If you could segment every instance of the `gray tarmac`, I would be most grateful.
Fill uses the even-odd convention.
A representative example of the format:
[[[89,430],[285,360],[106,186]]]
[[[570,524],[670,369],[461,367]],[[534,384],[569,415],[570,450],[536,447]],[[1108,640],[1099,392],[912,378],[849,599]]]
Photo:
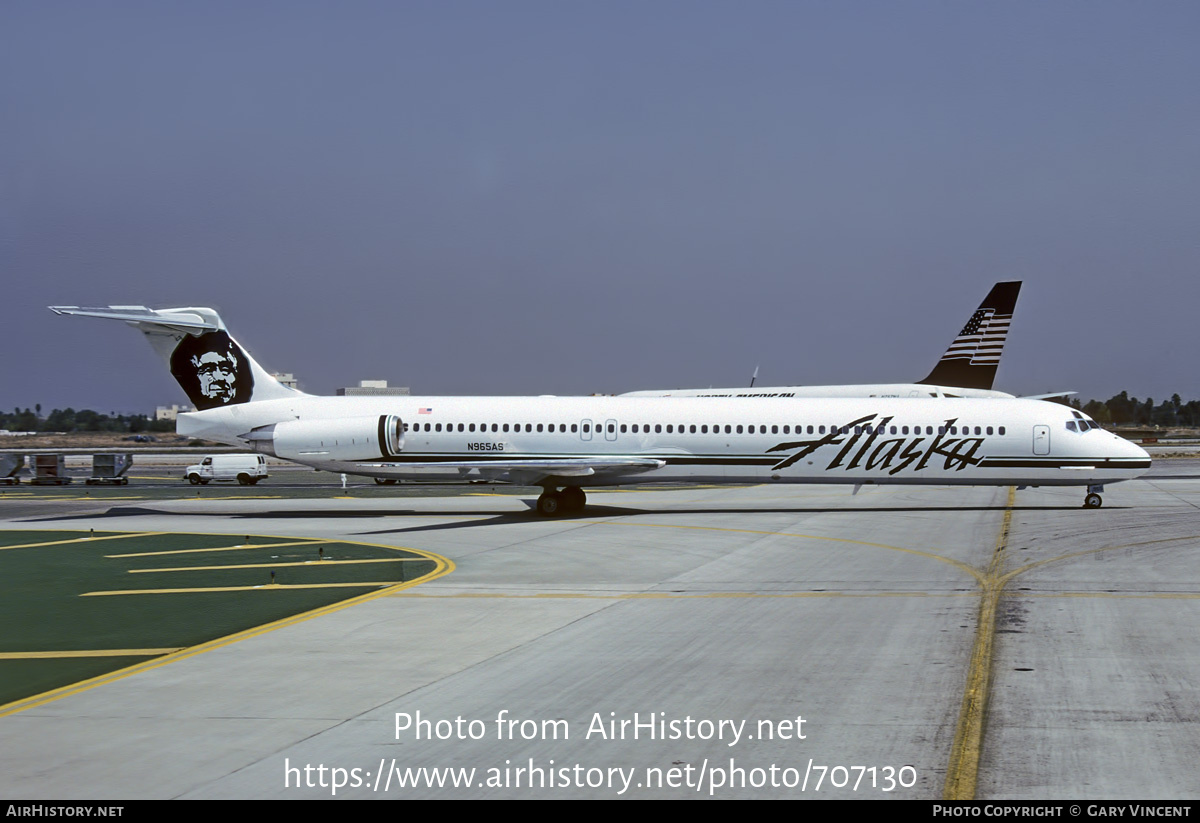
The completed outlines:
[[[584,516],[549,520],[531,514],[532,496],[461,491],[440,496],[303,499],[187,498],[130,502],[55,498],[0,501],[2,528],[243,533],[348,539],[431,551],[453,561],[454,571],[438,579],[142,671],[0,718],[0,795],[27,798],[705,798],[942,798],[945,794],[982,799],[1192,799],[1200,797],[1200,658],[1194,642],[1200,631],[1200,460],[1163,461],[1144,479],[1108,487],[1102,510],[1081,509],[1083,490],[983,488],[808,486],[591,491]]]

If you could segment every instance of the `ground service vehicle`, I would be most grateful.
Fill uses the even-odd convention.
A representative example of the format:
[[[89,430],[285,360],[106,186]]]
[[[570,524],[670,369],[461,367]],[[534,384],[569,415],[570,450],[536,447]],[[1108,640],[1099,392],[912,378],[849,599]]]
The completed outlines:
[[[268,477],[265,459],[262,454],[222,454],[206,456],[199,464],[188,466],[184,477],[193,485],[207,484],[211,481],[236,481],[242,485],[254,485],[260,480]]]

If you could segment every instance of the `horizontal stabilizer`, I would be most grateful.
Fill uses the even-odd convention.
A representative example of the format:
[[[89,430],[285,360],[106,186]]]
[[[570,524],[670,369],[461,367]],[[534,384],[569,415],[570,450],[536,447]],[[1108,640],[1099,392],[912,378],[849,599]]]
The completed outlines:
[[[157,311],[141,306],[116,306],[91,308],[71,306],[51,306],[50,310],[59,315],[83,316],[126,321],[139,326],[154,326],[191,333],[218,330],[224,328],[219,318],[211,309],[195,309],[189,308],[162,310]]]
[[[284,386],[265,370],[228,334],[218,313],[213,308],[193,307],[151,309],[143,306],[119,305],[102,307],[50,306],[50,310],[59,315],[79,316],[122,321],[142,332],[149,343],[163,359],[192,404],[199,410],[238,405],[255,400],[292,399],[302,394]]]

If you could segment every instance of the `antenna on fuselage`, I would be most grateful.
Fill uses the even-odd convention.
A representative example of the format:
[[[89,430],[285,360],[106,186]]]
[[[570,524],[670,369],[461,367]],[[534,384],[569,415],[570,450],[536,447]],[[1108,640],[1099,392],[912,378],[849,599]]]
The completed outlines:
[[[752,388],[758,375],[759,367],[760,366],[756,365],[750,382],[749,387]]]

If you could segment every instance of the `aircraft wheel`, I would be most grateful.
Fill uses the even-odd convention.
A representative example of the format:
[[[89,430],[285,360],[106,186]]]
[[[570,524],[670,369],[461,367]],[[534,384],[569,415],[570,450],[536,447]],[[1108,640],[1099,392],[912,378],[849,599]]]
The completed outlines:
[[[195,485],[199,485],[201,482],[201,478],[197,474],[193,473],[188,476],[188,480],[190,484]]]
[[[562,496],[556,491],[547,491],[540,496],[537,501],[537,510],[539,515],[550,517],[559,515],[563,510],[563,505]]]
[[[1090,493],[1085,497],[1084,508],[1100,508],[1102,504],[1102,499],[1100,495],[1095,493]]]
[[[572,512],[582,511],[586,504],[586,495],[582,489],[578,487],[568,487],[562,493],[563,511]]]

